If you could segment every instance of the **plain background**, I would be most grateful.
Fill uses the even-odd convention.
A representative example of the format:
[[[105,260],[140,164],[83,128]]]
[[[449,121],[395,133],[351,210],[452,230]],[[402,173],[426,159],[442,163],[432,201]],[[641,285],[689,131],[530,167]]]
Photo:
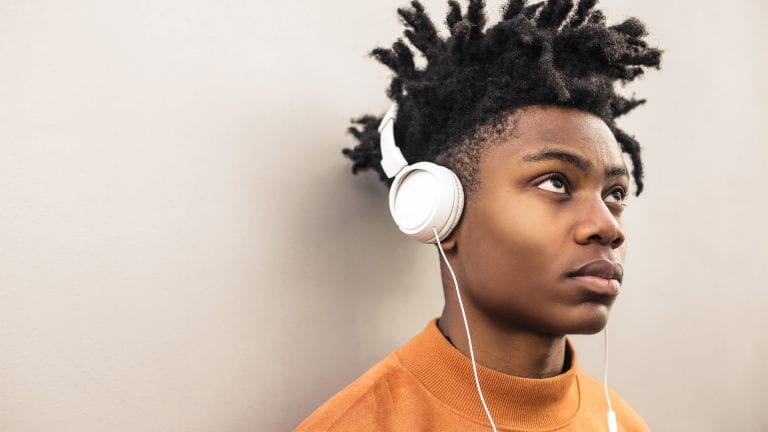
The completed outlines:
[[[371,175],[353,176],[340,150],[355,143],[345,131],[351,116],[385,111],[389,70],[366,55],[375,46],[389,46],[402,31],[394,10],[407,2],[147,0],[129,2],[26,0],[0,1],[0,430],[9,432],[54,431],[289,431],[313,409],[389,352],[420,331],[442,308],[436,251],[402,236],[388,217],[385,188]],[[610,24],[636,14],[649,26],[651,42],[665,49],[662,72],[653,70],[627,90],[650,100],[618,123],[643,144],[647,189],[625,212],[629,245],[624,288],[609,323],[611,367],[610,382],[656,431],[768,431],[767,396],[768,325],[766,168],[768,161],[766,122],[768,7],[764,1],[602,1]],[[583,368],[599,378],[602,368],[602,335],[574,337]],[[436,22],[443,23],[445,1],[425,1]],[[489,2],[492,23],[501,2]]]

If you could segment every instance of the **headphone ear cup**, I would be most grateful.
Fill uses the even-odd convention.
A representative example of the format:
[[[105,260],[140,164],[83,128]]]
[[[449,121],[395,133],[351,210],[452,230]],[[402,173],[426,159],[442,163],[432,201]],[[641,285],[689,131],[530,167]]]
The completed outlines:
[[[446,175],[450,178],[453,183],[453,191],[450,195],[454,200],[451,213],[443,226],[443,230],[438,229],[438,234],[441,241],[448,237],[460,220],[462,215],[465,202],[465,197],[463,187],[459,178],[452,170],[441,166],[446,171]],[[434,238],[431,243],[435,243]]]
[[[424,243],[436,243],[433,227],[438,231],[439,240],[445,239],[459,222],[463,211],[464,201],[464,192],[458,176],[448,168],[429,162],[420,162],[404,168],[395,178],[392,184],[389,195],[389,205],[392,216],[401,231],[413,238]]]

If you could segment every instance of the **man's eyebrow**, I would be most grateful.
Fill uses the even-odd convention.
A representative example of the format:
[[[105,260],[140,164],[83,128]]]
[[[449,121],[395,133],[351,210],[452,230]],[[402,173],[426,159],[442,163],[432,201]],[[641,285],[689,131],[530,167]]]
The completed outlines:
[[[524,155],[523,154],[522,161],[527,162],[536,162],[552,160],[558,160],[574,166],[584,172],[588,172],[592,166],[592,162],[572,153],[559,150],[545,149],[538,152]]]
[[[549,149],[545,149],[538,152],[523,155],[522,160],[525,162],[536,162],[552,160],[558,160],[574,166],[586,174],[592,169],[593,165],[592,161],[583,158],[575,154],[566,151]],[[627,169],[622,166],[615,166],[606,168],[605,177],[620,177],[622,176],[629,177]]]
[[[621,166],[618,166],[614,167],[609,167],[606,171],[606,177],[629,177],[629,174],[626,168]]]

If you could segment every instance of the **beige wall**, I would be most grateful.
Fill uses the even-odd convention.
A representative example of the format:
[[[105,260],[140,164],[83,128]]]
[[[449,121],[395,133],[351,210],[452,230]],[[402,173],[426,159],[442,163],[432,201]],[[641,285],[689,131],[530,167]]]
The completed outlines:
[[[384,188],[371,176],[352,177],[339,149],[353,143],[344,131],[350,116],[386,110],[387,70],[365,55],[372,47],[391,43],[401,30],[394,10],[407,2],[148,0],[129,2],[5,0],[0,6],[0,431],[287,431],[317,405],[419,330],[442,309],[435,251],[401,236],[388,217]],[[765,201],[768,134],[766,130],[768,7],[764,1],[604,1],[611,22],[636,13],[648,23],[654,41],[666,49],[663,72],[652,72],[631,88],[650,101],[620,123],[643,143],[647,170],[647,192],[628,209],[629,249],[625,287],[611,318],[611,382],[657,431],[768,431],[767,390],[768,269],[768,206]],[[601,337],[576,337],[584,369],[600,376]],[[425,2],[439,22],[446,6],[437,0]]]

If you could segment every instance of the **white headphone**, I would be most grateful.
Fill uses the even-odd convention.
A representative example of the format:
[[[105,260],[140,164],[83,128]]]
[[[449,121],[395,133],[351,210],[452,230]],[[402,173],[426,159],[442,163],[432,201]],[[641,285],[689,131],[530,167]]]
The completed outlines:
[[[396,145],[394,135],[394,123],[398,106],[394,103],[384,116],[378,128],[382,158],[381,165],[388,178],[394,177],[389,194],[389,207],[392,216],[401,231],[412,238],[425,243],[436,243],[433,227],[437,230],[441,242],[448,236],[460,220],[464,205],[464,192],[458,176],[451,170],[443,166],[430,162],[420,162],[409,165]]]

